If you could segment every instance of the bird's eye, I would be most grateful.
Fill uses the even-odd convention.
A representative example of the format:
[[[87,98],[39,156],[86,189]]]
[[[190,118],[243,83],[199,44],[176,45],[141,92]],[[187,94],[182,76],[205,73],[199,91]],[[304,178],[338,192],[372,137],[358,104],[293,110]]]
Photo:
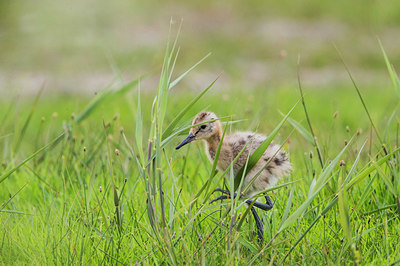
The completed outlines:
[[[199,128],[204,129],[208,126],[205,125],[200,125],[202,126]]]

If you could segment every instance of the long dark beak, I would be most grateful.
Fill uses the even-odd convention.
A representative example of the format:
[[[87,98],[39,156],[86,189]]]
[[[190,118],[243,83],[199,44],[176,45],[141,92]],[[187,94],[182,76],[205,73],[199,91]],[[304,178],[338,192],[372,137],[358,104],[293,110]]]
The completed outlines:
[[[176,145],[176,150],[189,143],[193,141],[194,139],[195,141],[195,136],[190,132],[188,136],[177,146]]]

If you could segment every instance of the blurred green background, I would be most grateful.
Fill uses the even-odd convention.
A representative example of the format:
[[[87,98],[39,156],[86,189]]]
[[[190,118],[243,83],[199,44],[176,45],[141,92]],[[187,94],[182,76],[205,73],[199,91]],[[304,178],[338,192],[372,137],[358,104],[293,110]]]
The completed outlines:
[[[391,85],[377,40],[380,38],[394,66],[400,64],[400,1],[390,0],[322,1],[318,0],[304,1],[169,1],[24,1],[0,1],[0,91],[3,97],[18,95],[33,95],[45,84],[44,94],[62,97],[66,94],[92,95],[109,84],[116,75],[120,74],[122,79],[129,80],[146,73],[152,74],[143,85],[143,89],[155,89],[168,35],[170,18],[177,24],[173,32],[183,20],[179,43],[181,50],[175,73],[183,72],[195,62],[210,52],[211,56],[176,89],[201,90],[216,74],[223,73],[214,89],[219,90],[263,88],[269,89],[290,86],[296,87],[296,71],[298,56],[301,55],[301,73],[304,85],[309,88],[335,87],[339,85],[351,85],[333,44],[340,50],[360,85],[371,86]]]
[[[138,155],[146,148],[149,138],[154,140],[154,118],[151,114],[169,34],[173,40],[182,24],[178,44],[180,50],[172,81],[209,53],[209,57],[191,72],[169,92],[163,129],[203,90],[220,74],[210,91],[178,122],[177,128],[189,123],[196,113],[205,109],[212,110],[219,116],[240,120],[228,130],[248,130],[269,134],[300,98],[297,79],[298,59],[300,55],[300,74],[308,112],[325,161],[331,161],[346,144],[349,148],[343,159],[350,170],[362,145],[366,144],[356,171],[372,165],[380,155],[382,143],[389,149],[399,145],[399,88],[395,89],[388,72],[378,40],[380,39],[394,68],[400,65],[400,0],[276,1],[127,1],[49,1],[1,0],[0,9],[0,178],[5,173],[6,179],[0,180],[0,223],[3,229],[0,239],[0,264],[105,264],[106,253],[132,265],[141,255],[144,264],[172,264],[164,253],[157,252],[161,244],[150,234],[151,226],[146,217],[145,190],[137,167],[121,134],[121,128]],[[340,212],[335,207],[311,230],[307,231],[325,204],[338,194],[341,182],[337,178],[346,174],[343,170],[338,171],[297,224],[281,234],[271,249],[267,249],[259,261],[264,264],[267,259],[279,264],[289,249],[300,243],[286,263],[321,264],[357,264],[361,253],[364,263],[385,264],[398,263],[398,208],[393,208],[400,195],[398,179],[392,179],[392,168],[382,168],[368,182],[360,183],[348,193],[352,233],[356,240],[356,249],[346,245]],[[163,151],[162,166],[165,191],[181,202],[174,207],[179,213],[170,232],[172,237],[188,225],[208,238],[210,230],[221,216],[216,212],[191,225],[186,219],[198,216],[197,207],[186,212],[187,207],[209,177],[211,166],[204,155],[202,142],[177,151],[173,149],[188,132],[172,139]],[[292,205],[288,204],[289,188],[271,192],[275,204],[274,210],[265,214],[266,239],[270,239],[287,214],[306,202],[315,186],[316,177],[324,175],[313,146],[287,122],[273,141],[284,144],[293,165],[293,173],[279,183],[296,181]],[[258,253],[258,248],[246,249],[253,244],[225,246],[225,231],[221,230],[200,245],[198,234],[186,234],[175,248],[180,262],[189,263],[200,255],[210,264],[249,264],[249,260]],[[107,241],[116,237],[117,231],[105,225],[112,220],[116,194],[112,195],[109,168],[115,171],[127,233],[123,235],[122,249]],[[114,90],[146,73],[146,78],[140,84],[141,98],[136,87],[122,96],[113,97],[112,93],[94,95],[110,85]],[[337,52],[335,45],[342,54],[359,87],[376,131],[372,130],[370,120]],[[59,136],[62,131],[66,134],[62,141],[38,155],[17,171],[9,174],[21,162]],[[309,130],[303,108],[300,102],[290,116]],[[75,118],[89,109],[91,117],[80,124]],[[252,229],[246,225],[242,238],[252,240]],[[97,197],[101,194],[107,206],[105,215]],[[168,188],[176,178],[178,186],[175,191]],[[351,146],[347,144],[354,134],[358,135]],[[209,253],[198,252],[203,244]],[[87,225],[94,218],[93,228]],[[377,131],[384,141],[378,141]],[[308,233],[301,242],[295,242]],[[246,250],[242,255],[235,251]]]

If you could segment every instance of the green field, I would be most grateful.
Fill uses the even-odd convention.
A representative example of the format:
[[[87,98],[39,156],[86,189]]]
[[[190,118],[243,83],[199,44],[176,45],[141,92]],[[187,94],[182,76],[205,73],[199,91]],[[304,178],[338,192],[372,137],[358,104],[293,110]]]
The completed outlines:
[[[173,74],[174,52],[167,51],[158,90],[140,91],[141,83],[136,80],[116,90],[105,89],[90,101],[84,98],[77,101],[74,97],[46,98],[11,99],[1,104],[1,183],[0,190],[1,214],[0,259],[2,264],[135,264],[195,264],[304,263],[309,264],[376,263],[383,264],[398,263],[400,255],[399,236],[399,197],[400,193],[398,149],[399,131],[398,104],[398,81],[385,87],[369,87],[357,89],[349,80],[348,86],[310,90],[304,89],[304,98],[310,122],[307,121],[301,100],[299,87],[259,88],[249,91],[237,90],[213,92],[213,87],[218,87],[218,81],[208,90],[213,80],[204,80],[205,95],[180,89],[178,85],[169,89],[179,75]],[[254,223],[242,201],[229,200],[216,204],[209,205],[213,188],[222,186],[231,187],[230,181],[214,170],[205,155],[202,142],[177,151],[173,148],[187,133],[191,118],[202,109],[214,110],[227,123],[229,132],[241,129],[268,134],[275,129],[280,129],[274,141],[284,144],[294,168],[290,176],[282,180],[269,193],[276,206],[270,211],[260,213],[265,225],[265,242],[257,242]],[[277,127],[287,112],[295,108],[281,129]],[[317,139],[315,143],[308,127],[311,123]]]
[[[341,264],[396,265],[400,264],[400,172],[399,149],[400,119],[399,115],[400,81],[395,70],[400,65],[400,2],[364,0],[348,1],[254,1],[250,4],[239,1],[135,1],[59,2],[44,0],[39,2],[0,1],[0,265],[52,265],[56,264],[95,265],[102,264],[123,265],[232,265]],[[268,135],[275,133],[273,141],[282,145],[289,155],[294,171],[267,192],[275,205],[268,213],[257,210],[265,226],[264,243],[258,241],[253,217],[242,199],[208,203],[218,194],[211,194],[215,188],[233,188],[233,175],[217,172],[206,156],[203,143],[195,142],[179,150],[174,149],[187,135],[193,117],[202,110],[214,111],[226,126],[227,134],[237,131],[252,131]]]

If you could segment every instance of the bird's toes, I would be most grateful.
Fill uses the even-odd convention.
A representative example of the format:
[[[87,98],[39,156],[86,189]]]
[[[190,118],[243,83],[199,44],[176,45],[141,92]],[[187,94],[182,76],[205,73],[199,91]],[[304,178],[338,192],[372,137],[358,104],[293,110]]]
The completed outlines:
[[[216,201],[226,199],[230,198],[229,197],[228,195],[222,195],[210,201],[210,205],[211,204]]]
[[[216,188],[213,192],[213,193],[218,192],[220,192],[224,194],[230,194],[230,191],[221,189],[222,188]]]

